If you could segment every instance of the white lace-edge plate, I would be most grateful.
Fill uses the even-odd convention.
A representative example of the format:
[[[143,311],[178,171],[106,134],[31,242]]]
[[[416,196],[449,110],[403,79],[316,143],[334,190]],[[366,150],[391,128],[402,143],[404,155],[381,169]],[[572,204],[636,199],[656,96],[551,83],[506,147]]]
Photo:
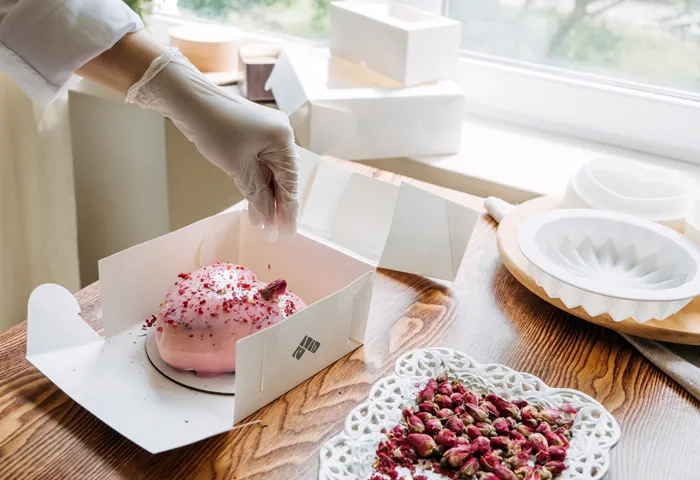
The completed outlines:
[[[400,422],[404,405],[414,405],[417,392],[432,378],[444,371],[448,371],[451,379],[459,379],[468,388],[484,394],[492,392],[507,399],[523,399],[539,407],[559,407],[564,403],[571,403],[578,411],[574,423],[566,462],[567,470],[556,478],[563,480],[593,480],[602,478],[609,467],[609,451],[620,439],[620,428],[613,416],[598,402],[584,393],[570,389],[550,388],[535,376],[495,364],[479,364],[463,353],[446,348],[417,349],[405,354],[397,360],[394,375],[379,380],[372,386],[367,400],[354,408],[346,418],[343,432],[330,439],[320,450],[319,480],[366,480],[372,475],[376,449],[380,441],[386,437],[380,431],[391,428]],[[443,478],[433,473],[429,478]]]

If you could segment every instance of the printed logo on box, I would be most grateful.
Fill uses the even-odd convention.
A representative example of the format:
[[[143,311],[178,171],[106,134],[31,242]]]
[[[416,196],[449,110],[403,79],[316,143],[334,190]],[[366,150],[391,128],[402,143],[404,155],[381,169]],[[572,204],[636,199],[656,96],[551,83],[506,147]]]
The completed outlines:
[[[293,354],[293,357],[299,360],[303,356],[304,352],[308,350],[312,353],[316,352],[320,346],[320,342],[307,335],[306,334]]]

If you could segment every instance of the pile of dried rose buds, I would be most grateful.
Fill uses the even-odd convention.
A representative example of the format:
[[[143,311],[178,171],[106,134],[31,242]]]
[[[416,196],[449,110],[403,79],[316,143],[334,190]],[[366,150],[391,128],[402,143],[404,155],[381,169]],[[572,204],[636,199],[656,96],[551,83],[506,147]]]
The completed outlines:
[[[508,401],[494,394],[482,396],[465,388],[459,381],[450,381],[445,373],[429,381],[423,390],[419,392],[416,407],[403,409],[403,422],[384,434],[388,437],[381,442],[376,452],[377,457],[373,466],[375,473],[370,480],[400,479],[399,467],[410,471],[414,480],[421,480],[428,477],[415,474],[418,464],[450,479],[477,480],[547,480],[563,472],[576,409],[567,403],[559,409],[538,408],[522,400]]]

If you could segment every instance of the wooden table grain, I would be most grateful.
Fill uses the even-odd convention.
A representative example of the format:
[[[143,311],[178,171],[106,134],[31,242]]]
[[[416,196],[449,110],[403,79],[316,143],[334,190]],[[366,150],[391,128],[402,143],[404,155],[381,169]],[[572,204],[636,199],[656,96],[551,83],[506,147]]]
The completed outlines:
[[[109,428],[70,399],[25,360],[26,322],[0,335],[0,479],[316,479],[320,446],[341,429],[347,413],[365,398],[373,382],[391,372],[396,359],[406,351],[420,347],[445,346],[461,350],[481,363],[500,363],[538,376],[551,386],[579,389],[597,399],[616,417],[622,428],[622,438],[612,453],[608,480],[700,479],[700,404],[615,333],[557,310],[520,285],[502,266],[496,249],[495,224],[484,216],[477,226],[455,282],[440,282],[412,275],[380,270],[375,286],[365,344],[251,416],[261,423],[158,455],[149,454]],[[77,293],[83,317],[98,331],[101,327],[99,284],[94,284]],[[481,199],[431,186],[455,200],[480,208]],[[370,175],[394,182],[401,177],[353,166]]]

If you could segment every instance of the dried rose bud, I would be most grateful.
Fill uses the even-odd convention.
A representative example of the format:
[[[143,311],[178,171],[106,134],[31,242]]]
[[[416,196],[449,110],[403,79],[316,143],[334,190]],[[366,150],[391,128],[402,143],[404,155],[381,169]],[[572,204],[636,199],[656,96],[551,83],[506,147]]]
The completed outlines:
[[[279,279],[271,282],[261,290],[261,295],[264,299],[269,301],[275,299],[286,292],[287,287],[287,283],[284,279]]]
[[[529,465],[526,465],[515,469],[514,471],[516,475],[525,476],[535,471],[534,467],[533,467]]]
[[[542,480],[542,477],[541,477],[539,472],[534,470],[531,471],[524,476],[523,480]]]
[[[423,422],[415,415],[411,415],[406,421],[409,432],[414,433],[423,433],[425,429]]]
[[[463,422],[465,426],[474,424],[475,422],[474,418],[470,415],[466,413],[461,413],[460,412],[459,417]]]
[[[555,424],[561,416],[561,412],[555,409],[547,408],[541,410],[539,415],[539,419],[546,421],[551,424]]]
[[[527,465],[530,459],[530,455],[529,452],[520,452],[511,456],[506,459],[506,463],[514,469],[518,469]]]
[[[451,384],[447,382],[440,384],[439,389],[438,387],[437,393],[450,397],[451,396],[453,392]]]
[[[519,415],[520,411],[517,406],[510,402],[506,400],[496,396],[496,400],[489,400],[494,404],[498,411],[500,416],[507,417],[516,417]]]
[[[529,405],[521,409],[520,413],[523,420],[536,419],[538,418],[539,414],[539,410],[535,407],[531,405]]]
[[[456,435],[452,430],[442,429],[435,437],[435,442],[439,445],[448,448],[453,448],[456,444]]]
[[[486,401],[485,401],[480,404],[482,408],[489,412],[489,414],[493,415],[495,417],[499,417],[499,412],[495,405],[490,402]]]
[[[543,434],[549,446],[561,446],[564,444],[560,437],[555,433],[551,431],[550,431]]]
[[[426,387],[429,387],[435,391],[438,389],[438,383],[436,379],[431,378],[428,382],[427,381]]]
[[[563,403],[560,409],[563,412],[569,414],[576,415],[579,411],[569,403]]]
[[[479,405],[478,404],[480,400],[479,396],[474,392],[472,391],[468,391],[464,393],[462,393],[465,404],[475,405]]]
[[[527,401],[520,399],[514,399],[516,400],[512,400],[512,403],[522,410],[522,408],[523,408],[529,405]]]
[[[452,417],[447,420],[445,425],[447,429],[452,431],[457,434],[461,434],[464,430],[465,426],[463,422],[460,418],[456,417]]]
[[[477,422],[475,425],[480,431],[482,435],[483,436],[487,437],[496,436],[497,434],[495,428],[491,425],[487,423],[481,422]]]
[[[534,419],[530,419],[528,420],[523,420],[522,424],[529,427],[533,429],[536,429],[539,425],[538,421]]]
[[[434,435],[436,434],[442,430],[442,424],[439,419],[429,419],[425,424],[425,432],[423,432],[430,435]]]
[[[517,480],[515,473],[503,465],[499,463],[493,467],[493,472],[499,480]]]
[[[565,448],[569,448],[570,444],[565,434],[559,431],[560,429],[555,432],[555,433],[559,438],[559,439],[562,443],[561,447],[562,446]]]
[[[435,396],[434,403],[438,405],[441,409],[443,408],[452,409],[453,406],[449,396],[443,395],[444,394],[439,394]]]
[[[564,461],[566,457],[567,453],[566,449],[560,446],[554,446],[549,449],[549,455],[551,459],[551,460],[558,461]]]
[[[480,457],[479,462],[480,468],[486,471],[493,471],[494,465],[500,465],[500,459],[493,451],[489,451]]]
[[[454,413],[458,415],[464,413],[465,411],[465,410],[464,406],[461,405],[454,408]]]
[[[516,430],[511,430],[508,434],[511,440],[516,441],[523,441],[525,440],[525,436]]]
[[[537,433],[541,433],[543,434],[547,432],[551,431],[551,429],[550,425],[546,422],[541,422],[537,427],[535,431]]]
[[[497,436],[490,438],[490,442],[492,449],[498,449],[506,451],[510,450],[511,442],[507,437],[501,436]]]
[[[567,429],[571,429],[574,423],[574,419],[572,418],[567,418],[561,417],[563,418],[558,419],[556,424],[558,427],[562,427]]]
[[[433,415],[436,415],[439,410],[438,406],[434,403],[430,402],[423,402],[418,405],[420,411],[429,413]]]
[[[489,439],[482,437],[478,437],[472,440],[471,447],[473,454],[483,454],[491,450],[490,443]]]
[[[436,377],[436,380],[438,384],[441,384],[448,381],[448,374],[445,370],[445,372],[443,372]]]
[[[478,479],[481,480],[499,480],[499,479],[494,473],[488,472],[483,472],[479,474]]]
[[[543,450],[548,450],[548,444],[545,438],[542,434],[536,433],[532,433],[528,439],[533,448],[536,453]]]
[[[427,412],[419,412],[415,414],[424,424],[429,420],[435,417],[429,413]]]
[[[553,475],[557,475],[563,472],[566,468],[565,464],[563,462],[559,461],[550,461],[544,465],[546,469],[550,471]]]
[[[430,402],[434,401],[435,393],[434,389],[429,386],[426,386],[418,395],[418,401],[421,402]]]
[[[508,433],[510,429],[508,425],[508,422],[503,418],[499,418],[495,420],[494,420],[493,424],[492,424],[497,433],[502,434],[504,435]]]
[[[450,466],[454,468],[459,468],[465,463],[467,459],[471,454],[471,447],[464,445],[460,445],[452,448],[446,451],[443,457]]]
[[[474,418],[478,422],[482,422],[486,419],[488,419],[489,413],[484,409],[478,406],[473,405],[469,404],[464,404],[466,412]]]
[[[444,419],[454,415],[454,412],[448,408],[443,408],[437,412],[437,417],[440,419]]]
[[[530,427],[526,426],[522,424],[517,424],[515,428],[516,428],[516,431],[527,437],[528,436],[534,433],[534,429]]]
[[[453,381],[451,384],[454,393],[464,394],[466,391],[466,389],[461,382],[457,381]]]
[[[517,425],[517,421],[513,418],[511,417],[506,417],[505,419],[508,424],[508,425],[512,430]]]
[[[469,425],[466,429],[466,435],[472,440],[482,436],[481,433],[480,429],[473,425]]]
[[[424,434],[412,433],[407,436],[407,440],[412,447],[419,456],[424,457],[429,457],[437,450],[437,446],[433,438],[428,435]]]
[[[456,440],[456,446],[462,445],[466,445],[469,446],[470,444],[470,442],[468,438],[463,436],[458,436]]]
[[[462,467],[459,472],[463,477],[470,478],[476,474],[478,470],[478,460],[475,458],[471,458],[466,461]]]
[[[454,407],[460,406],[464,404],[464,399],[462,395],[462,394],[454,392],[450,397],[450,399]]]
[[[548,451],[546,450],[542,450],[538,452],[537,453],[536,458],[536,462],[543,465],[550,461],[550,455]]]
[[[551,480],[553,477],[552,472],[548,470],[542,466],[537,466],[536,470],[542,480]]]
[[[412,409],[408,407],[405,407],[402,411],[402,415],[404,418],[408,418],[414,414],[412,413],[414,413]]]

